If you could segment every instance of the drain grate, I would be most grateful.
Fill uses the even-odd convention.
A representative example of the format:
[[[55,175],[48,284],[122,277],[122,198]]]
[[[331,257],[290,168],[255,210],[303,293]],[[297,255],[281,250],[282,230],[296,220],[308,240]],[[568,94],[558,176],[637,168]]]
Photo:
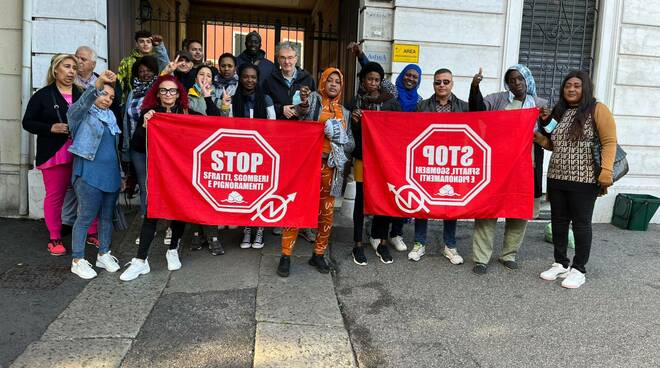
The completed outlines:
[[[0,275],[0,288],[25,289],[51,289],[58,286],[70,276],[70,265],[25,265],[19,264]]]

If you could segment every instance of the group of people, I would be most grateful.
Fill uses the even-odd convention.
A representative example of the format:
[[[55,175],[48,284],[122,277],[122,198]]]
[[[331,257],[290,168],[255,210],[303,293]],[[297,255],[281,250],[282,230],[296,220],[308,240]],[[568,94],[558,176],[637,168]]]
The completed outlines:
[[[37,136],[36,167],[42,171],[45,188],[44,215],[49,234],[48,251],[53,255],[67,254],[61,238],[69,229],[72,234],[72,272],[85,279],[96,277],[96,271],[84,257],[85,244],[99,247],[95,266],[114,273],[121,268],[110,250],[113,227],[112,222],[118,196],[133,179],[139,189],[142,221],[137,253],[119,278],[127,282],[150,272],[148,257],[159,219],[147,217],[146,156],[161,153],[146,150],[146,130],[154,112],[282,120],[292,119],[314,121],[324,124],[325,139],[320,164],[321,175],[318,223],[317,229],[273,228],[273,233],[281,236],[281,257],[276,273],[282,277],[290,275],[292,250],[299,235],[315,244],[309,264],[324,274],[331,270],[324,256],[333,224],[334,200],[342,194],[345,169],[351,166],[356,188],[353,218],[354,234],[353,261],[360,266],[368,263],[364,243],[362,113],[367,110],[440,113],[540,108],[537,127],[530,137],[535,143],[529,158],[534,162],[536,216],[541,196],[543,149],[552,150],[546,191],[551,205],[555,263],[539,276],[547,281],[565,277],[562,286],[575,289],[584,283],[591,242],[591,221],[595,200],[611,185],[616,138],[615,122],[608,108],[594,99],[591,78],[583,71],[570,72],[562,81],[560,101],[552,108],[537,93],[531,70],[519,63],[510,67],[504,75],[504,91],[483,97],[480,88],[482,70],[473,77],[467,102],[453,94],[454,79],[450,69],[440,68],[433,75],[434,94],[424,99],[417,93],[423,73],[417,64],[406,65],[393,83],[386,79],[382,65],[368,60],[358,43],[348,45],[360,63],[359,88],[352,103],[344,105],[345,76],[339,69],[328,66],[316,80],[298,65],[299,57],[296,45],[284,41],[277,46],[275,64],[266,58],[258,32],[248,33],[243,54],[222,53],[216,63],[205,61],[202,42],[190,39],[171,61],[161,36],[140,30],[135,36],[136,48],[122,60],[117,72],[94,73],[96,54],[90,47],[82,46],[73,54],[54,55],[47,74],[47,86],[37,91],[29,101],[22,126]],[[403,238],[404,218],[374,215],[368,241],[379,260],[388,265],[393,262],[389,247],[402,252],[409,250]],[[492,255],[497,219],[476,219],[472,244],[473,272],[485,275]],[[506,219],[503,249],[497,260],[507,269],[518,269],[517,253],[523,241],[527,219]],[[225,253],[218,226],[191,225],[191,249],[207,247],[213,256]],[[179,251],[186,224],[172,219],[166,235],[168,270],[180,269]],[[454,265],[465,263],[456,246],[456,220],[443,220],[442,254]],[[428,219],[414,219],[414,241],[407,258],[417,262],[426,254]],[[244,227],[240,248],[263,248],[264,228]],[[572,261],[567,258],[568,229],[571,223],[575,236],[575,256]],[[602,148],[602,167],[595,167],[592,150],[598,139]]]

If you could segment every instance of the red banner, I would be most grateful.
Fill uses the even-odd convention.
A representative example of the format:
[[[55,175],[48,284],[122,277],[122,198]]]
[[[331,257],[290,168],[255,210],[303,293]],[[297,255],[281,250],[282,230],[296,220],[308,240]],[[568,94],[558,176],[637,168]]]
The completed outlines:
[[[154,218],[174,219],[199,224],[297,227],[308,228],[316,227],[318,219],[320,172],[323,139],[322,124],[307,122],[197,116],[173,114],[155,114],[149,121],[147,130],[148,140],[148,216]]]
[[[500,218],[531,218],[533,214],[533,171],[532,152],[533,130],[539,109],[524,109],[507,111],[464,113],[410,113],[365,111],[362,119],[364,172],[365,213],[416,218],[449,219]]]

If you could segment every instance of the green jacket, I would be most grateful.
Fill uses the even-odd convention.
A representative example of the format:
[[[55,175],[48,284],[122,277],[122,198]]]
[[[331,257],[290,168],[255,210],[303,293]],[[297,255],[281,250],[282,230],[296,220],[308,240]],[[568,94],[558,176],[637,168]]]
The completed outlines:
[[[128,56],[123,58],[120,62],[117,74],[117,78],[122,88],[122,97],[121,102],[123,106],[129,93],[132,89],[132,68],[135,61],[143,56],[136,47]],[[154,51],[148,55],[155,55],[158,60],[158,66],[159,68],[157,75],[166,67],[169,62],[169,58],[166,47],[162,43],[154,47]]]
[[[191,87],[188,92],[189,102],[189,109],[198,113],[202,115],[215,116],[220,116],[221,113],[217,104],[213,99],[212,95],[208,97],[203,97],[199,91],[195,87]]]

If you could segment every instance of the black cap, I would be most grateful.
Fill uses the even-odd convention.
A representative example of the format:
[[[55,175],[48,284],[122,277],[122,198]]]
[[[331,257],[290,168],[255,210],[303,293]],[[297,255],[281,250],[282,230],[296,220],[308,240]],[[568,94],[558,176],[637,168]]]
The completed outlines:
[[[189,61],[193,61],[193,59],[191,53],[185,50],[178,50],[175,57],[176,59],[177,55],[180,59],[183,58],[187,59]]]

